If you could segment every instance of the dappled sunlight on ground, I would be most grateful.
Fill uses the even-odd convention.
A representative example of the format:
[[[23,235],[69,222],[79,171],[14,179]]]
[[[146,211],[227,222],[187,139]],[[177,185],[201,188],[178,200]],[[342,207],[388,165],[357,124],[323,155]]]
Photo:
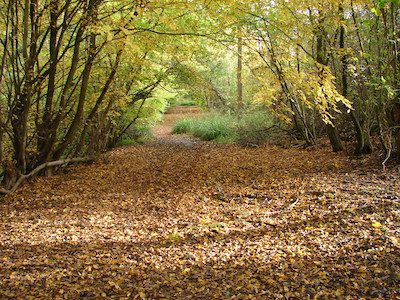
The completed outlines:
[[[2,299],[24,297],[71,299],[84,298],[152,299],[157,298],[180,299],[218,299],[235,297],[241,299],[315,298],[319,299],[366,298],[394,299],[399,296],[399,211],[400,183],[398,174],[383,174],[368,161],[352,161],[347,156],[333,154],[327,149],[312,150],[286,149],[270,146],[249,149],[236,146],[224,146],[199,142],[190,146],[180,143],[157,143],[115,149],[91,164],[72,167],[67,174],[38,179],[25,185],[15,194],[0,200],[0,295]],[[155,133],[161,139],[164,133]]]

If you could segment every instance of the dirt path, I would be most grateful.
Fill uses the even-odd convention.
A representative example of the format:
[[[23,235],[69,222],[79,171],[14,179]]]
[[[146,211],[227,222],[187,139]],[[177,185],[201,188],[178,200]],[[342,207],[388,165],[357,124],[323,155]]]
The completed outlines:
[[[186,118],[196,118],[205,114],[200,108],[196,107],[181,107],[175,107],[171,109],[165,114],[164,118],[163,123],[158,126],[154,129],[154,134],[156,139],[156,143],[172,144],[179,145],[187,147],[192,147],[200,143],[200,141],[190,136],[185,134],[177,135],[172,135],[172,130],[175,123],[179,120]]]
[[[368,167],[369,161],[351,161],[346,156],[334,155],[327,149],[312,150],[284,149],[268,146],[252,149],[201,143],[189,148],[168,134],[174,119],[182,117],[182,113],[172,113],[166,116],[166,125],[156,129],[156,135],[161,142],[115,149],[94,163],[71,168],[68,174],[38,179],[26,185],[16,193],[0,201],[0,299],[32,298],[69,299],[319,299],[397,299],[400,269],[399,249],[399,210],[400,184],[398,175],[382,174]]]

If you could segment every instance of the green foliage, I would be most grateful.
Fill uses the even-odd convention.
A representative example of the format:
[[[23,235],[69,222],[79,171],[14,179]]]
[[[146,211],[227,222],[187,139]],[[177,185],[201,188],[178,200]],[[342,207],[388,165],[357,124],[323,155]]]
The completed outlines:
[[[173,130],[173,133],[188,133],[203,140],[208,141],[225,141],[233,138],[235,134],[234,125],[234,118],[230,116],[224,115],[216,114],[207,116],[197,119],[185,119],[177,122]]]
[[[235,116],[220,114],[215,114],[197,119],[183,119],[178,121],[173,128],[173,133],[178,134],[187,133],[206,141],[216,141],[217,143],[226,144],[238,143],[245,146],[252,145],[259,145],[264,143],[269,140],[270,136],[268,130],[273,125],[273,121],[268,113],[264,111],[257,111],[246,114],[241,118]]]
[[[193,126],[194,120],[192,119],[181,119],[175,124],[172,132],[173,134],[177,134],[190,133]]]
[[[229,116],[219,115],[215,116],[211,116],[197,122],[195,120],[192,130],[193,135],[203,140],[209,141],[214,140],[218,141],[219,140],[224,140],[228,138],[233,137],[235,133],[233,125],[233,118]]]
[[[274,122],[270,115],[264,111],[255,111],[255,112],[247,114],[239,121],[236,127],[237,138],[236,142],[242,145],[247,146],[260,145],[266,142],[271,139],[271,135],[269,129],[273,126]]]
[[[186,97],[185,92],[181,92],[180,94],[176,95],[177,96],[169,100],[169,105],[170,107],[183,106],[198,106],[202,104],[200,103],[191,97]]]
[[[184,100],[179,102],[178,101],[176,105],[179,106],[197,106],[197,105],[196,101],[192,100],[188,99],[190,100]]]
[[[116,145],[117,147],[122,146],[127,146],[131,145],[140,144],[150,140],[154,138],[151,128],[152,127],[147,124],[145,125],[140,125],[132,126],[132,128],[126,132],[123,137],[118,141]]]
[[[397,5],[399,4],[399,0],[378,0],[377,3],[378,8],[381,9],[385,8],[386,4],[391,3]]]
[[[199,48],[198,45],[192,45],[191,51],[196,51],[191,58],[177,64],[173,72],[173,79],[176,86],[182,89],[182,102],[188,101],[214,109],[227,112],[234,112],[237,108],[236,98],[237,88],[236,84],[237,76],[236,72],[237,62],[237,56],[234,49],[227,51],[225,47],[207,40],[207,43],[203,44],[203,48]],[[257,83],[249,68],[244,68],[242,72],[242,80],[244,84],[244,102],[249,103],[257,91]],[[232,42],[235,43],[235,38]]]
[[[120,140],[119,140],[117,144],[116,143],[116,147],[129,146],[137,144],[137,143],[134,139],[128,138],[124,138]]]
[[[143,143],[150,140],[154,138],[152,131],[151,126],[147,125],[139,125],[135,127],[134,128],[133,133],[133,137],[135,141],[139,143]]]
[[[215,141],[220,144],[232,144],[236,142],[236,136],[235,134],[231,134],[229,135],[221,135],[217,137]]]
[[[152,97],[146,100],[140,100],[133,104],[125,108],[125,110],[118,121],[119,127],[124,127],[132,121],[132,120],[137,119],[136,121],[122,137],[120,141],[117,142],[117,146],[138,143],[142,143],[151,140],[153,136],[151,128],[156,124],[162,120],[163,115],[168,107],[170,94],[166,93],[161,90],[157,90]]]

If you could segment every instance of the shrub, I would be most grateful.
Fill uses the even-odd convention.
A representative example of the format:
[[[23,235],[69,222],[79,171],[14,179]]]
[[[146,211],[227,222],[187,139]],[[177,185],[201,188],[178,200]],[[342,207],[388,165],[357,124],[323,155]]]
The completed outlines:
[[[236,127],[237,137],[236,142],[244,146],[257,146],[265,143],[271,140],[271,132],[269,131],[271,127],[274,123],[270,116],[266,112],[258,111],[259,112],[254,112],[244,115],[242,119],[238,123]]]
[[[234,126],[234,120],[231,116],[217,115],[211,115],[213,116],[208,116],[194,121],[191,130],[191,132],[194,136],[207,141],[216,140],[224,138],[232,137],[235,135]]]
[[[134,140],[130,138],[122,138],[124,139],[120,139],[116,145],[116,147],[126,146],[130,146],[138,143]]]
[[[116,146],[127,146],[136,144],[140,144],[150,140],[153,138],[153,134],[150,126],[148,125],[135,125],[137,126],[132,126],[132,128],[127,131],[123,136],[117,143]]]
[[[197,101],[192,100],[184,100],[182,101],[177,103],[177,106],[196,106],[199,105],[195,102]]]
[[[134,126],[133,134],[133,138],[136,142],[141,143],[148,141],[154,138],[153,132],[152,131],[151,126],[146,124],[147,125],[139,125],[135,127]]]
[[[191,119],[182,119],[178,121],[177,121],[172,131],[173,134],[177,134],[190,133],[192,126],[193,120]]]

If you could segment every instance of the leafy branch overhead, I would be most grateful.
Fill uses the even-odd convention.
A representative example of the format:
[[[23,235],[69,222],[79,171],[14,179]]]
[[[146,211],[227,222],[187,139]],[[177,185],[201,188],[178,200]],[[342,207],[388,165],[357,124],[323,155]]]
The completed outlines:
[[[129,133],[124,130],[129,125],[148,126],[161,117],[155,112],[164,110],[172,98],[185,98],[210,107],[231,112],[262,105],[279,122],[291,124],[300,137],[309,145],[315,144],[322,134],[316,128],[324,127],[335,152],[344,149],[341,135],[354,135],[356,154],[370,153],[373,149],[370,135],[377,134],[385,157],[393,155],[400,139],[397,121],[398,100],[397,1],[380,1],[373,2],[362,0],[342,1],[241,1],[233,0],[176,2],[167,0],[159,1],[94,0],[82,1],[27,0],[17,4],[10,0],[3,0],[1,4],[2,18],[1,26],[0,103],[0,160],[13,160],[16,170],[22,175],[49,161],[76,156],[91,155],[113,146]],[[144,107],[138,114],[139,105],[132,105],[140,98],[158,98],[154,102],[145,100]],[[342,123],[349,123],[352,131],[344,133],[346,127]],[[158,110],[145,109],[157,102]],[[163,84],[150,87],[162,77]]]

